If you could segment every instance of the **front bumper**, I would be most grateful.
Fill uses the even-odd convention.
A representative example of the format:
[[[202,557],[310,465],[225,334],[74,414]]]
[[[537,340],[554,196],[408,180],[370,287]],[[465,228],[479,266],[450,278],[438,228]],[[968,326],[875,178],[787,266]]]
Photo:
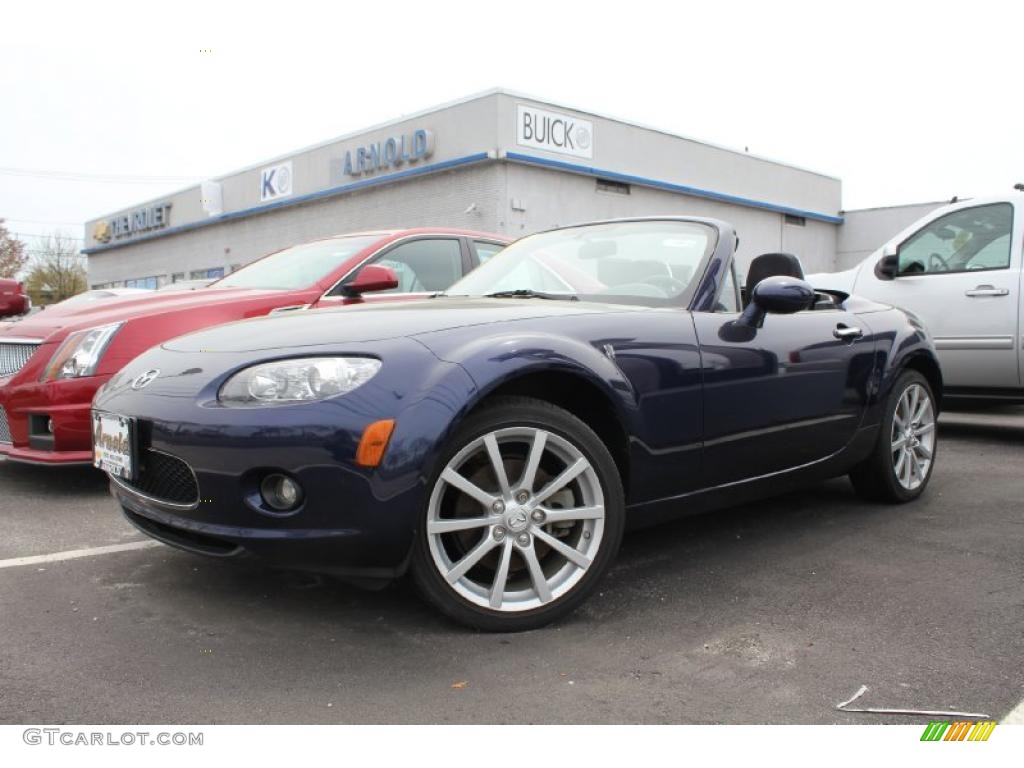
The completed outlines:
[[[406,469],[385,466],[372,470],[357,466],[353,461],[361,431],[375,418],[329,428],[309,426],[325,421],[323,415],[302,417],[302,425],[279,425],[271,430],[264,425],[201,425],[147,418],[138,420],[139,463],[143,471],[153,454],[161,455],[159,471],[165,475],[169,456],[188,471],[177,473],[193,491],[175,496],[153,490],[153,484],[141,479],[131,483],[111,477],[111,492],[132,524],[156,540],[195,553],[220,557],[253,556],[277,566],[337,575],[390,579],[401,573],[411,546],[415,512],[422,502],[422,487]],[[300,483],[304,497],[297,510],[282,514],[269,509],[259,496],[260,481],[269,473],[284,473]],[[257,417],[257,412],[230,412],[221,408],[219,416],[241,415],[244,421]]]
[[[254,558],[279,567],[363,579],[394,579],[405,571],[409,547],[404,538],[390,539],[384,530],[349,527],[305,529],[227,525],[217,522],[220,516],[211,514],[211,520],[199,520],[175,510],[169,510],[139,497],[112,478],[111,492],[120,504],[127,520],[143,533],[163,543],[196,554],[225,558]]]
[[[376,377],[352,393],[319,402],[264,408],[226,408],[216,402],[216,392],[232,366],[210,381],[190,383],[186,376],[199,375],[206,357],[154,352],[139,360],[96,398],[95,409],[135,418],[139,476],[131,483],[111,478],[111,491],[132,523],[149,536],[187,551],[221,557],[253,555],[273,565],[356,578],[393,578],[404,571],[426,499],[426,476],[460,403],[465,402],[474,384],[460,367],[438,361],[423,346],[403,341],[405,356],[411,359],[409,368],[399,364],[386,365]],[[397,420],[383,462],[376,468],[359,467],[354,458],[365,427],[381,419]],[[303,492],[301,505],[286,514],[267,508],[259,493],[262,479],[280,472],[299,482]],[[135,368],[155,368],[175,372],[136,392],[128,385]],[[429,363],[444,380],[449,399],[430,395],[438,379],[425,373]],[[160,480],[172,475],[179,480],[169,492]],[[381,341],[375,345],[384,358],[391,345]]]
[[[0,402],[10,441],[0,440],[0,459],[46,465],[89,464],[92,460],[90,404],[97,389],[107,381],[107,375],[51,382],[0,383]]]

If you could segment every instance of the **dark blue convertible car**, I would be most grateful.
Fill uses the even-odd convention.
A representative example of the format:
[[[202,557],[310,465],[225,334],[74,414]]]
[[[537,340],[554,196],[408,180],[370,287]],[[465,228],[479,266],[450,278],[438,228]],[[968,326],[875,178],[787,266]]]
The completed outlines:
[[[226,325],[172,340],[134,360],[98,394],[94,404],[95,451],[129,520],[148,535],[173,546],[215,557],[255,555],[282,566],[327,573],[363,583],[410,574],[429,601],[460,622],[490,631],[533,628],[566,614],[585,599],[612,562],[625,529],[757,498],[847,473],[861,494],[885,502],[907,502],[923,492],[933,469],[941,376],[931,339],[915,319],[899,310],[838,293],[817,292],[803,280],[797,259],[782,253],[756,257],[741,292],[733,262],[737,238],[729,224],[714,220],[665,217],[604,222],[553,230],[521,239],[438,297],[413,303],[298,312]]]

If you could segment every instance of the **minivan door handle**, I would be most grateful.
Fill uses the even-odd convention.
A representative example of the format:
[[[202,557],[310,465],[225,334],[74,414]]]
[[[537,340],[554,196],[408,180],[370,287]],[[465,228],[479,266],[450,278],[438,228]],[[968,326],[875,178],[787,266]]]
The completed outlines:
[[[991,285],[986,284],[984,285],[979,285],[972,289],[965,291],[965,295],[969,297],[992,297],[1005,296],[1009,294],[1009,290],[1005,288],[996,288]]]
[[[840,323],[833,332],[834,337],[840,340],[849,341],[853,341],[863,336],[863,332],[861,328],[857,327],[847,326]]]

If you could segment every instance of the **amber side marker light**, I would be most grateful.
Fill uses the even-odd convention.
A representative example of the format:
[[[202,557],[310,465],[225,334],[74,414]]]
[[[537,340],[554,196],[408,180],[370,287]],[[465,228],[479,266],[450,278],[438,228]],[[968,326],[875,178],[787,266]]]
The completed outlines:
[[[395,419],[388,419],[374,422],[367,426],[363,434],[358,447],[356,457],[356,463],[361,466],[368,467],[377,467],[382,461],[395,425]]]

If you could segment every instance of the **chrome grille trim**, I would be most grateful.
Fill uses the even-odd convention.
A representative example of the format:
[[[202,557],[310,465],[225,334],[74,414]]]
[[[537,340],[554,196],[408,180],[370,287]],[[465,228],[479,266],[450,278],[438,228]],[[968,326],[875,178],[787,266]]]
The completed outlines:
[[[108,473],[106,474],[111,483],[115,485],[123,492],[129,495],[167,509],[184,511],[194,509],[198,506],[198,502],[193,504],[185,505],[156,498],[148,495],[129,485],[122,479]]]
[[[5,409],[0,406],[0,444],[13,444],[13,440],[10,431]]]
[[[0,338],[0,378],[10,376],[20,371],[40,346],[42,341],[41,339],[14,338]]]
[[[194,489],[196,498],[193,502],[185,503],[158,497],[146,492],[143,488],[137,487],[136,482],[127,481],[108,473],[108,478],[124,492],[135,497],[170,510],[182,511],[196,509],[199,504],[199,490],[198,481],[192,468],[189,464],[176,456],[150,448],[140,450],[138,458],[140,465],[147,453],[157,454],[180,463],[183,467],[187,469],[190,476],[191,483]]]

